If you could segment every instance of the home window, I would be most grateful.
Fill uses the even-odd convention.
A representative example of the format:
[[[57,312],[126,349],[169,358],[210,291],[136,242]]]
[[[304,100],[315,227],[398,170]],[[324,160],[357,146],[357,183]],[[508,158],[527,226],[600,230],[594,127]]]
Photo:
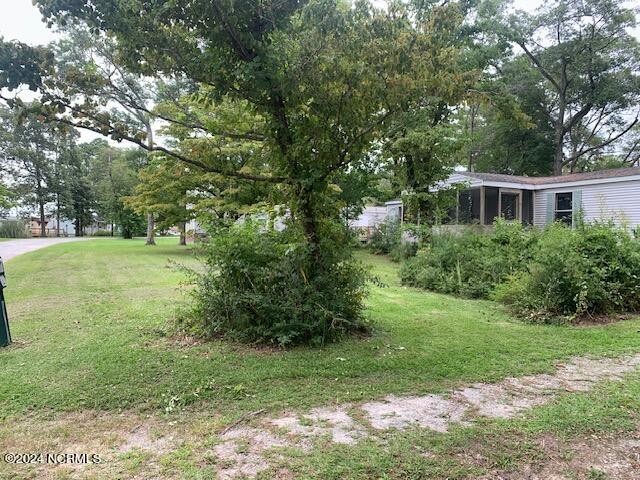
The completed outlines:
[[[561,193],[556,193],[555,198],[555,206],[554,217],[556,221],[559,221],[568,225],[571,226],[573,221],[573,192],[563,192]]]
[[[500,217],[508,221],[512,221],[521,220],[521,192],[517,191],[501,190],[500,195]]]

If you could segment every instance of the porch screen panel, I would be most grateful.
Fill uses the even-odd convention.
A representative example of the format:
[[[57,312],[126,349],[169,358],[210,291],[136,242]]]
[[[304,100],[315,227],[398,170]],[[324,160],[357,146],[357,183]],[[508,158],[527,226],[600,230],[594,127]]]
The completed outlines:
[[[489,225],[493,224],[495,220],[498,216],[498,197],[499,189],[496,187],[485,187],[485,224]]]
[[[458,217],[458,223],[463,224],[476,224],[480,223],[480,189],[471,189],[460,192],[459,196]]]
[[[520,198],[521,193],[507,192],[501,192],[501,217],[505,219],[510,221],[517,220],[521,218],[520,206]]]

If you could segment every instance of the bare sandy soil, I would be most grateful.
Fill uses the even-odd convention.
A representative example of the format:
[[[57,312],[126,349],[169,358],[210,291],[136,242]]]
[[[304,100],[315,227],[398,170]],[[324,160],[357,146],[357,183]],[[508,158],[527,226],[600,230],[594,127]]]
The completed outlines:
[[[205,464],[214,465],[219,479],[251,478],[268,469],[272,459],[282,458],[281,448],[291,448],[310,453],[322,440],[352,446],[364,438],[377,439],[388,431],[422,428],[444,433],[453,425],[469,425],[479,418],[512,418],[529,408],[547,403],[562,392],[586,392],[601,381],[618,381],[640,366],[640,353],[633,356],[603,359],[577,358],[558,366],[554,373],[508,378],[494,384],[478,383],[441,395],[407,396],[388,396],[380,400],[361,404],[347,404],[313,409],[309,412],[285,412],[280,416],[268,418],[257,413],[222,431],[211,445],[204,445],[196,454]],[[29,473],[39,478],[58,478],[62,474],[75,478],[84,478],[83,472],[90,468],[92,478],[114,478],[127,472],[119,469],[123,459],[133,458],[146,463],[142,478],[171,478],[166,474],[160,475],[159,458],[201,437],[203,432],[220,431],[221,426],[214,417],[201,414],[190,416],[186,422],[177,424],[168,416],[85,412],[76,414],[57,415],[50,420],[34,419],[25,421],[0,437],[0,451],[86,451],[99,453],[102,460],[99,465],[41,465],[30,468]],[[570,480],[577,478],[610,478],[628,480],[640,478],[640,432],[621,438],[587,438],[571,445],[563,445],[553,437],[542,437],[540,446],[548,460],[525,465],[520,471],[507,473],[496,471],[484,479]],[[482,463],[482,456],[471,448],[465,463]]]

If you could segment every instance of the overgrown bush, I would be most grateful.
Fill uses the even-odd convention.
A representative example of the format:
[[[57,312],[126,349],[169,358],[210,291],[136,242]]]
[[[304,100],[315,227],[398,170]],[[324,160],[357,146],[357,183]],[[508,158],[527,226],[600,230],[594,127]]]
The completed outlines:
[[[25,238],[29,236],[29,231],[26,222],[21,220],[2,220],[0,223],[0,238]]]
[[[431,229],[427,226],[411,224],[407,223],[403,224],[395,219],[387,219],[375,228],[369,240],[369,247],[373,253],[380,254],[387,254],[394,262],[399,262],[415,256],[420,246],[429,241],[431,233]]]
[[[419,249],[419,242],[411,240],[413,241],[404,241],[400,242],[397,246],[393,248],[389,254],[389,256],[393,262],[400,262],[408,259],[414,257],[417,253]]]
[[[399,243],[388,253],[392,261],[399,262],[406,260],[415,256],[420,248],[430,242],[431,236],[431,227],[426,225],[419,225],[408,223],[404,223],[401,228],[400,239]]]
[[[632,311],[640,311],[640,241],[627,231],[610,224],[580,224],[574,230],[560,224],[554,224],[541,231],[524,228],[517,224],[498,222],[490,235],[469,231],[456,235],[435,235],[430,244],[404,263],[400,273],[403,284],[456,295],[475,298],[493,298],[510,306],[518,314],[534,321],[544,321]]]
[[[392,218],[387,218],[373,229],[373,231],[369,240],[369,246],[372,252],[378,254],[388,254],[401,244],[402,234],[402,227],[400,221]]]
[[[457,234],[448,234],[434,235],[428,244],[418,252],[416,256],[406,261],[400,270],[400,274],[403,284],[470,298],[487,298],[496,286],[510,275],[523,269],[531,257],[531,247],[537,240],[536,234],[518,224],[498,222],[493,233],[489,235],[468,230]]]
[[[92,236],[97,237],[109,237],[112,235],[110,231],[103,229],[97,229],[92,235]]]
[[[533,258],[526,268],[514,275],[496,289],[494,298],[511,306],[516,312],[533,320],[545,320],[561,317],[577,318],[590,315],[609,314],[616,312],[640,311],[640,243],[625,231],[608,224],[584,224],[573,230],[557,224],[547,228],[534,249]]]
[[[364,330],[363,305],[367,273],[363,266],[352,258],[343,228],[338,225],[325,225],[322,237],[326,239],[317,252],[310,252],[303,241],[301,234],[289,228],[282,232],[265,231],[251,222],[216,231],[203,247],[204,273],[195,274],[195,310],[184,319],[188,328],[197,333],[208,336],[222,335],[240,341],[282,345],[308,344],[319,345],[334,340],[344,334]]]

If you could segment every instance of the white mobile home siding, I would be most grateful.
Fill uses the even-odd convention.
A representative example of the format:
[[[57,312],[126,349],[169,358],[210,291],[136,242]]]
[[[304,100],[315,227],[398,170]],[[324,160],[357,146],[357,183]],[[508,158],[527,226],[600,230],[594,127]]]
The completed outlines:
[[[640,226],[640,180],[614,182],[549,188],[541,187],[534,192],[534,225],[543,227],[547,222],[547,201],[549,192],[553,194],[560,192],[576,191],[580,190],[582,199],[582,209],[585,221],[604,220],[612,220],[619,225],[623,225],[633,228]]]

